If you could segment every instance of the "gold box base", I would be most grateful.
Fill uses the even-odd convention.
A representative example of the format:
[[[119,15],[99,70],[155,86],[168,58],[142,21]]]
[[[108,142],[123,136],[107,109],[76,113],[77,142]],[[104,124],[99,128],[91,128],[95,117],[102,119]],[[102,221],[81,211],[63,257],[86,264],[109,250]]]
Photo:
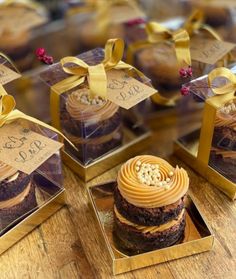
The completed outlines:
[[[0,254],[1,254],[25,236],[40,224],[52,215],[58,210],[65,204],[65,190],[61,189],[57,194],[49,199],[49,200],[34,211],[27,217],[20,222],[16,224],[16,225],[1,236],[0,237]]]
[[[195,139],[192,141],[187,145],[183,145],[180,141],[176,141],[174,145],[174,153],[182,160],[210,182],[220,190],[225,193],[228,197],[234,200],[236,197],[236,184],[232,182],[219,173],[211,167],[209,165],[205,165],[203,164],[197,159],[198,139]]]
[[[118,250],[112,236],[113,224],[113,191],[115,182],[89,187],[87,191],[94,212],[106,244],[106,248],[109,253],[112,265],[113,274],[115,275],[148,266],[176,259],[210,250],[213,246],[214,238],[211,232],[192,199],[188,196],[186,203],[187,215],[187,223],[185,231],[185,237],[183,243],[169,247],[145,253],[129,256],[122,251]]]
[[[143,127],[139,128],[139,132],[137,133],[125,127],[124,130],[124,140],[122,146],[118,148],[88,165],[84,165],[78,161],[65,151],[62,151],[62,158],[64,163],[69,167],[77,174],[86,182],[112,168],[124,161],[137,154],[145,148],[149,142],[151,137],[151,132],[147,130]]]

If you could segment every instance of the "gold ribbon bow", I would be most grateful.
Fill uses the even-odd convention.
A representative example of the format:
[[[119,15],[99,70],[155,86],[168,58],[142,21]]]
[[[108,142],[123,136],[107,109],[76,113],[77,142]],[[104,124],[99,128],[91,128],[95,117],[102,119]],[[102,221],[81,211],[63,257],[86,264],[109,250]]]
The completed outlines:
[[[71,75],[67,78],[59,82],[51,87],[51,101],[50,99],[51,106],[52,124],[58,129],[60,129],[59,109],[60,105],[60,95],[65,92],[82,84],[87,81],[89,85],[90,92],[92,96],[97,95],[103,98],[107,99],[107,76],[106,72],[112,69],[121,70],[129,70],[133,69],[139,76],[143,76],[143,74],[132,66],[121,61],[123,55],[124,47],[124,43],[122,39],[111,39],[106,42],[105,48],[105,53],[104,60],[100,63],[96,65],[91,66],[86,63],[82,60],[76,57],[67,57],[63,58],[60,62],[64,71]]]
[[[37,119],[23,113],[15,108],[16,105],[14,97],[10,95],[9,96],[1,84],[0,89],[0,128],[4,125],[12,122],[19,119],[24,119],[39,125],[45,128],[49,129],[58,134],[70,144],[73,148],[77,149],[72,142],[68,139],[59,131],[55,128]]]
[[[28,0],[3,0],[0,5],[1,6],[6,6],[15,5],[13,4],[17,5],[21,5],[31,9],[36,10],[40,8],[42,8],[42,6],[38,3],[34,1]]]
[[[188,33],[190,37],[196,33],[201,30],[205,30],[207,32],[214,38],[217,40],[222,40],[218,33],[212,28],[204,23],[204,15],[203,11],[199,10],[195,10],[189,17],[184,24],[183,27]]]
[[[205,101],[204,112],[200,138],[199,145],[198,154],[198,158],[203,164],[207,165],[209,161],[210,152],[212,144],[212,140],[214,131],[214,126],[216,114],[218,109],[222,107],[226,103],[234,99],[236,90],[236,76],[229,69],[222,67],[212,70],[208,75],[208,85],[215,95],[209,98]],[[213,84],[215,80],[220,78],[223,77],[229,81],[225,84],[217,87]]]
[[[110,25],[112,20],[111,8],[115,6],[124,5],[126,5],[132,8],[132,10],[137,11],[139,10],[137,3],[135,0],[105,0],[103,1],[98,1],[97,4],[97,9],[96,20],[97,24],[96,26],[101,33],[105,33]]]
[[[157,43],[165,41],[173,41],[173,42],[175,46],[176,57],[178,62],[181,68],[182,67],[187,65],[191,65],[190,44],[190,39],[188,34],[186,30],[182,29],[176,30],[177,31],[172,31],[159,24],[155,22],[148,22],[146,26],[146,30],[148,37],[148,42],[152,43]]]

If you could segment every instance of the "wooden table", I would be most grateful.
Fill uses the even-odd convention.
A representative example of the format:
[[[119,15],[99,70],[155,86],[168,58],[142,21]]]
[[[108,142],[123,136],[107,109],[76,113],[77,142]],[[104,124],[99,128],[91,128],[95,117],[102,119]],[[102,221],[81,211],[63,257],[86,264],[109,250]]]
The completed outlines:
[[[68,206],[64,207],[27,236],[3,254],[0,258],[0,279],[6,279],[32,279],[36,278],[45,279],[76,279],[80,278],[84,279],[97,278],[105,279],[112,278],[108,255],[104,248],[104,243],[96,224],[95,219],[88,204],[84,183],[68,169],[64,166],[65,183],[68,199]],[[218,190],[174,157],[170,157],[171,163],[183,165],[189,172],[191,180],[190,193],[194,198],[215,235],[214,249],[212,251],[142,269],[116,276],[118,278],[133,279],[137,278],[144,279],[170,278],[185,279],[205,278],[214,279],[229,279],[236,278],[236,203],[230,200]],[[172,152],[172,140],[176,138],[178,132],[174,126],[166,125],[166,129],[159,131],[154,135],[155,143],[146,153],[162,156]],[[117,167],[89,182],[89,186],[115,178],[119,165]]]

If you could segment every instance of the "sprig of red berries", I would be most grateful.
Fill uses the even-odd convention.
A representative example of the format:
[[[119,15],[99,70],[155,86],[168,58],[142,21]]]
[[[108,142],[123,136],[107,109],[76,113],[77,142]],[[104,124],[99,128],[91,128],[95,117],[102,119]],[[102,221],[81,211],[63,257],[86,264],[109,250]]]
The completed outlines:
[[[187,67],[189,68],[181,68],[179,71],[180,76],[183,78],[192,77],[193,73],[192,71],[192,67],[190,66]]]
[[[36,56],[38,59],[39,60],[48,65],[54,64],[53,63],[53,57],[48,55],[47,54],[45,49],[43,48],[37,48],[35,52]]]

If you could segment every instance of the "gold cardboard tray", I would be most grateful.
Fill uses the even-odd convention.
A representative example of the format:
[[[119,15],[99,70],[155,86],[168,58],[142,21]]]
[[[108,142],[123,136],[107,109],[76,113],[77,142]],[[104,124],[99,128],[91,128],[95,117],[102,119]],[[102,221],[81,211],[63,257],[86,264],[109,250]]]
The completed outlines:
[[[210,182],[227,195],[230,199],[236,199],[236,184],[231,181],[222,175],[213,168],[211,166],[203,164],[200,160],[197,159],[197,155],[199,143],[200,130],[194,130],[194,131],[179,139],[175,142],[174,147],[174,153],[182,160]]]
[[[58,191],[43,203],[35,210],[20,222],[13,222],[17,225],[11,225],[11,228],[6,231],[0,238],[0,255],[4,252],[26,235],[61,208],[65,203],[65,189],[58,187]],[[38,188],[36,194],[37,201],[42,200],[43,196],[49,196],[49,194],[42,190]]]
[[[147,129],[143,125],[133,129],[129,125],[125,125],[123,129],[124,137],[123,141],[122,146],[118,148],[104,156],[101,157],[88,165],[84,165],[78,161],[65,151],[62,151],[62,158],[64,163],[69,167],[77,174],[86,182],[110,169],[133,156],[134,156],[144,149],[148,144],[150,140],[151,136],[151,132]]]
[[[209,228],[192,199],[188,196],[186,201],[187,217],[187,222],[185,232],[185,237],[183,243],[169,247],[145,253],[129,256],[124,253],[124,251],[120,251],[116,246],[112,236],[113,220],[113,190],[116,182],[110,182],[105,184],[90,187],[87,189],[90,202],[100,228],[106,244],[106,248],[109,253],[112,264],[112,270],[114,275],[160,263],[203,252],[210,250],[213,246],[214,238]]]

